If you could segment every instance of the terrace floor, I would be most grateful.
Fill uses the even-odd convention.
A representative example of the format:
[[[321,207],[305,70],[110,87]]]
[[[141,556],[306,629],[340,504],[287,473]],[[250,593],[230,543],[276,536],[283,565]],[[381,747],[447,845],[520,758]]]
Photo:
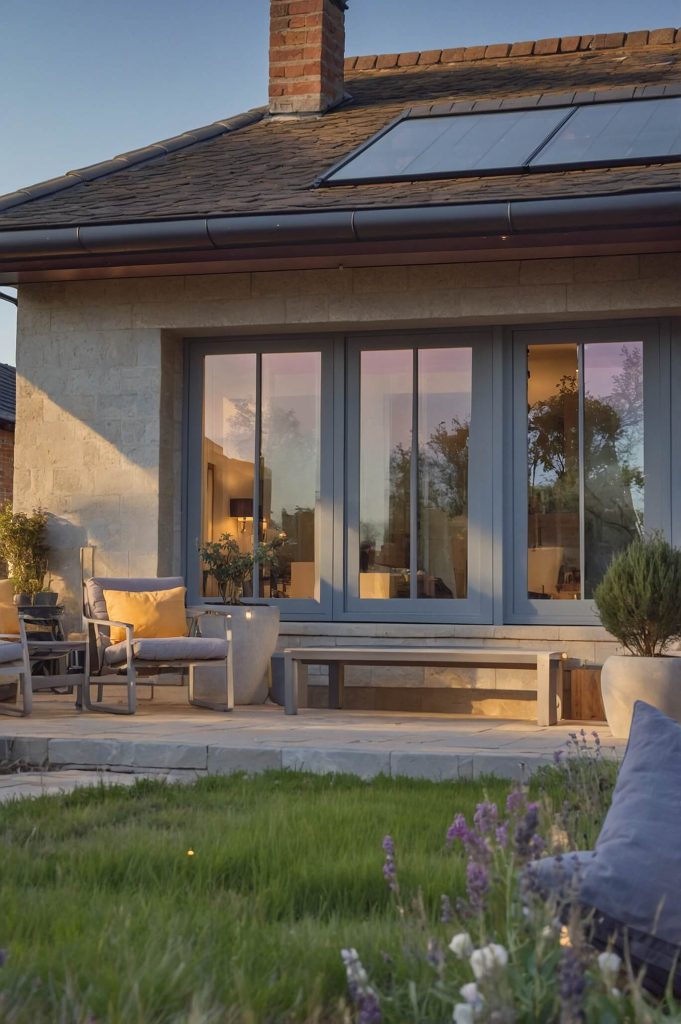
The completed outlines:
[[[37,694],[32,716],[22,719],[0,715],[0,761],[51,774],[45,785],[56,786],[55,771],[64,772],[69,788],[78,782],[74,770],[102,773],[163,774],[175,779],[192,779],[200,775],[285,769],[318,772],[345,772],[368,778],[378,774],[410,776],[435,780],[475,777],[490,773],[519,780],[543,763],[550,763],[556,750],[565,749],[570,733],[583,728],[581,723],[564,722],[552,727],[540,727],[530,722],[443,714],[304,709],[296,716],[288,716],[276,705],[242,706],[227,714],[191,707],[178,694],[176,703],[142,700],[134,717],[78,712],[70,697]],[[613,739],[605,725],[585,723],[583,727],[590,742],[592,729],[597,729],[605,755],[622,756],[626,741]],[[0,793],[18,783],[0,775]]]

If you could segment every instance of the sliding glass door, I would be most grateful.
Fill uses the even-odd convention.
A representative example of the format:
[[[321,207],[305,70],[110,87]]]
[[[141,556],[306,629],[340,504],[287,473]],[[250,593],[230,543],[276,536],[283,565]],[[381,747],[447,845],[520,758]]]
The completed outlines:
[[[347,542],[346,610],[367,616],[428,621],[434,620],[479,621],[490,614],[483,579],[490,570],[491,531],[489,494],[491,469],[488,457],[491,402],[490,341],[479,331],[467,335],[357,339],[350,344],[348,354]]]

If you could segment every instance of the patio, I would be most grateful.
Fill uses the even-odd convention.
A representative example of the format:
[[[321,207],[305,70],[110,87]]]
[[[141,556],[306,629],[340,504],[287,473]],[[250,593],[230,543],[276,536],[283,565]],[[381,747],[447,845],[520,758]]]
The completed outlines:
[[[109,772],[165,774],[174,779],[243,771],[251,773],[280,768],[325,773],[344,771],[367,779],[379,774],[440,780],[493,774],[519,780],[543,763],[549,763],[557,749],[564,748],[570,733],[581,728],[581,723],[565,722],[553,727],[540,727],[530,722],[456,715],[303,709],[297,717],[287,717],[279,706],[240,706],[228,715],[188,707],[179,696],[176,703],[143,700],[134,718],[76,712],[70,697],[38,695],[32,716],[24,719],[3,719],[0,723],[0,762],[18,762],[27,768],[57,771],[80,769]],[[626,741],[612,739],[606,725],[596,725],[606,755],[622,756]],[[589,736],[594,723],[585,723],[584,728]]]

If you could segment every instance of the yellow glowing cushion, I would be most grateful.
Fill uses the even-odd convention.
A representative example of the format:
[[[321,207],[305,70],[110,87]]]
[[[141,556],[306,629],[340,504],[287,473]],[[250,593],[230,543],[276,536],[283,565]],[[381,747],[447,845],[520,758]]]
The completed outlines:
[[[19,624],[17,606],[13,603],[14,593],[14,588],[12,583],[9,579],[0,580],[0,633],[15,635],[19,635]]]
[[[149,638],[178,637],[187,635],[187,624],[185,610],[185,586],[158,591],[134,592],[103,589],[109,619],[133,624],[135,638]],[[111,638],[114,643],[125,639],[125,631],[120,627],[111,627]]]

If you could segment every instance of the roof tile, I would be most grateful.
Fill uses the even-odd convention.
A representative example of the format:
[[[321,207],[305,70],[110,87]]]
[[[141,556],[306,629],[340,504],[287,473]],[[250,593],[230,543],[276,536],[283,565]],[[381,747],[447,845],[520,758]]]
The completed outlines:
[[[423,51],[420,53],[418,62],[419,64],[428,65],[436,64],[440,63],[442,52],[442,50],[431,50],[427,51]]]
[[[525,41],[521,42],[516,42],[511,45],[510,56],[528,56],[532,54],[534,45],[534,41]]]
[[[649,45],[661,45],[673,43],[675,32],[675,28],[662,28],[650,32],[648,41]]]

